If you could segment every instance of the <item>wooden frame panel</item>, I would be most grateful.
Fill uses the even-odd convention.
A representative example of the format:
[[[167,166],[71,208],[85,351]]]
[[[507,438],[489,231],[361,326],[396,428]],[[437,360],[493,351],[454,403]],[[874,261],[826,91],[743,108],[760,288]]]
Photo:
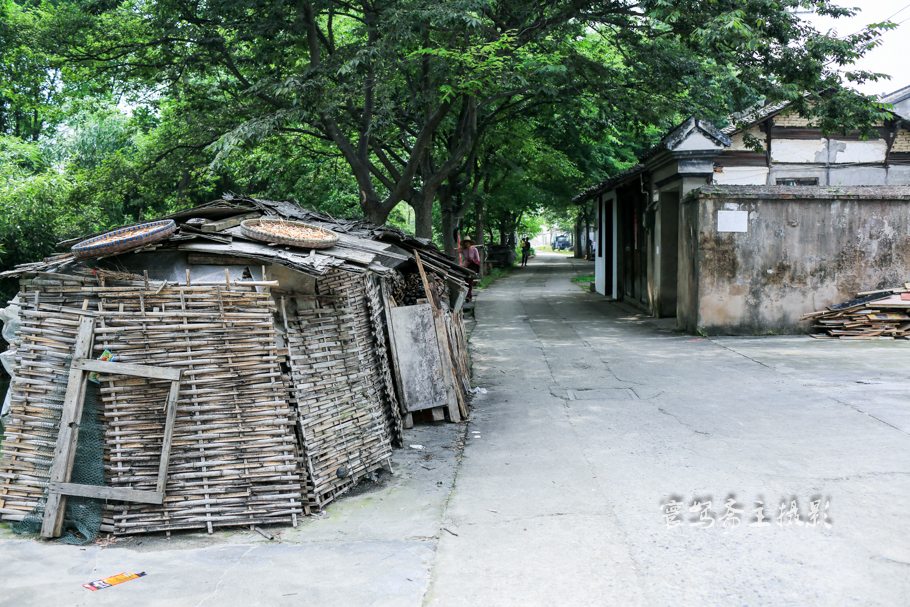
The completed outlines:
[[[468,415],[467,406],[460,391],[457,386],[455,376],[448,330],[438,293],[435,288],[430,287],[419,253],[415,250],[414,255],[420,276],[432,311],[436,332],[437,341],[442,368],[443,378],[447,395],[447,402],[450,421],[457,422]]]
[[[50,538],[61,536],[63,517],[67,495],[143,503],[162,504],[165,490],[182,370],[88,359],[91,349],[95,318],[82,316],[78,333],[64,401],[59,432],[50,474],[47,499],[41,532],[41,537]],[[78,422],[81,418],[86,390],[87,372],[93,372],[170,380],[171,386],[166,402],[166,419],[156,487],[155,492],[69,483],[78,439]]]

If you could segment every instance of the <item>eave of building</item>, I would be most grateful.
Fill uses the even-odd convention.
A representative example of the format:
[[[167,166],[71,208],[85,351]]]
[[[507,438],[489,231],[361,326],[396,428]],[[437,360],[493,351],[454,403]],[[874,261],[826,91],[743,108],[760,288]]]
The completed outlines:
[[[881,96],[881,101],[892,105],[901,102],[910,97],[910,85],[886,95]]]
[[[749,130],[758,125],[787,111],[792,105],[793,101],[786,101],[766,107],[746,115],[735,121],[730,125],[720,130],[726,135],[731,137]],[[893,123],[899,124],[902,128],[910,130],[910,121],[890,110],[885,111],[891,115]],[[885,101],[884,97],[881,101],[891,104],[896,103],[910,96],[910,87],[906,87],[906,95],[893,101]]]
[[[664,163],[669,160],[685,157],[693,157],[716,154],[716,150],[674,150],[695,131],[700,131],[709,139],[715,141],[721,148],[728,147],[733,143],[728,136],[709,122],[699,118],[691,116],[664,135],[659,143],[643,154],[639,159],[639,163],[585,190],[573,198],[573,203],[577,205],[623,185],[644,171]]]

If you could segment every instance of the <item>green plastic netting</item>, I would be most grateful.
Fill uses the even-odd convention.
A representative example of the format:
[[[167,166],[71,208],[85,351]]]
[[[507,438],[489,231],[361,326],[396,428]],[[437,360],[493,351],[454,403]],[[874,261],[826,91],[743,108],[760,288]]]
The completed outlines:
[[[104,486],[104,430],[100,422],[99,385],[88,381],[70,482],[78,484]],[[63,534],[57,540],[65,544],[81,545],[93,542],[99,534],[103,514],[104,500],[67,495],[64,517]],[[65,390],[65,381],[54,393],[46,398],[47,411],[51,412],[42,425],[45,444],[39,448],[41,463],[36,466],[38,472],[49,474],[60,421]],[[11,524],[11,529],[18,534],[38,536],[42,526],[47,496],[46,489],[45,494],[23,520]]]

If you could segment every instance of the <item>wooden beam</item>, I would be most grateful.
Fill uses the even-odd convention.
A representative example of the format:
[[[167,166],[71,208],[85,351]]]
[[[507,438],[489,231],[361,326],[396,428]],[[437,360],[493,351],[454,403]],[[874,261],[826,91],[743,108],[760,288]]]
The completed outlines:
[[[458,295],[453,308],[453,313],[458,313],[462,308],[465,302],[466,297],[467,293],[467,289],[461,288]]]
[[[171,388],[166,403],[166,420],[156,489],[159,494],[163,494],[165,491],[169,462],[169,457],[172,443],[173,429],[175,421],[177,404],[180,388],[180,382],[178,378],[177,380],[171,382]]]
[[[180,380],[183,371],[177,368],[161,367],[97,360],[87,359],[73,360],[73,368],[112,375],[126,375],[174,381]]]
[[[86,380],[83,370],[74,365],[70,368],[67,388],[64,399],[59,430],[49,477],[49,482],[64,483],[69,482],[78,438],[78,424],[81,419],[84,401]],[[63,519],[66,497],[58,493],[48,492],[41,532],[41,536],[47,538],[58,537],[62,531]],[[74,359],[85,359],[91,352],[94,324],[94,317],[81,317],[73,354]]]
[[[261,217],[262,214],[258,212],[253,212],[225,219],[209,222],[202,225],[199,229],[203,232],[218,232],[235,226],[239,226],[244,220]]]
[[[884,165],[887,169],[890,165],[892,148],[896,140],[900,130],[901,125],[901,121],[897,120],[894,125],[892,131],[887,134],[887,144],[886,155]]]
[[[118,488],[67,483],[50,482],[49,491],[54,494],[75,496],[99,499],[114,500],[139,503],[162,504],[164,495],[162,492],[141,491],[125,488]]]

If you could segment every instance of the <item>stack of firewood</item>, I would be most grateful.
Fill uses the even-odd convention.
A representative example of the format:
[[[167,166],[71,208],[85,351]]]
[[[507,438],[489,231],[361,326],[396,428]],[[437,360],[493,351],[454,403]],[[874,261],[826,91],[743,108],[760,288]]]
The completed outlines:
[[[801,319],[814,321],[813,329],[820,330],[811,337],[823,339],[868,340],[910,339],[910,282],[902,287],[858,294],[857,299],[829,307],[825,310],[804,315]]]
[[[400,305],[413,305],[426,302],[427,296],[419,273],[415,272],[410,274],[405,275],[399,290],[399,283],[393,284],[392,294],[396,301]],[[449,288],[444,279],[432,273],[428,272],[428,278],[435,286],[441,301],[448,302],[449,298]]]
[[[406,282],[403,275],[397,272],[392,274],[389,280],[389,293],[396,303],[396,305],[404,305],[405,295],[407,287],[406,286]]]

